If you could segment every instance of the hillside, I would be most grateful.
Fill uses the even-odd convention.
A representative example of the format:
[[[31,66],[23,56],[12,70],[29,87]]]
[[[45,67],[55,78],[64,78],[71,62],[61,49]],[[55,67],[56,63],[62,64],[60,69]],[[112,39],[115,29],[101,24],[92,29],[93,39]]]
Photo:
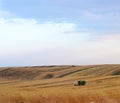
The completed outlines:
[[[0,68],[0,103],[120,103],[120,65],[95,65],[79,66],[75,66],[71,65],[73,66],[43,66],[23,67],[8,67]],[[87,85],[83,86],[74,86],[74,82],[78,81],[79,80],[85,80]]]
[[[78,76],[76,77],[87,76],[109,76],[120,75],[120,65],[95,65],[81,66],[77,66],[71,65],[73,66],[41,66],[25,67],[10,67],[0,68],[0,78],[3,79],[14,79],[31,80],[47,79],[54,78],[60,78],[69,77],[73,77]]]

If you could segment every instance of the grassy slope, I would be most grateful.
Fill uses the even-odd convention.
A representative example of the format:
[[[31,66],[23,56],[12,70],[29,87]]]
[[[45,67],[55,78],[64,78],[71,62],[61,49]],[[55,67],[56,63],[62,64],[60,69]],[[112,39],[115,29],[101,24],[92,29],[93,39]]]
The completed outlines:
[[[0,71],[0,79],[1,77],[0,84],[0,103],[52,103],[90,103],[90,101],[93,101],[93,103],[120,103],[120,75],[120,65],[92,65],[88,66],[52,66],[32,67],[21,67],[1,68]],[[87,82],[86,86],[81,87],[77,87],[73,86],[73,83],[77,80],[83,80],[83,79],[87,81]]]
[[[34,67],[17,67],[5,68],[1,68],[0,71],[0,78],[13,79],[25,79],[30,80],[35,79],[33,80],[39,79],[43,79],[56,78],[60,78],[70,76],[105,76],[120,75],[120,65],[92,65],[90,66],[46,66],[36,67],[38,66]]]

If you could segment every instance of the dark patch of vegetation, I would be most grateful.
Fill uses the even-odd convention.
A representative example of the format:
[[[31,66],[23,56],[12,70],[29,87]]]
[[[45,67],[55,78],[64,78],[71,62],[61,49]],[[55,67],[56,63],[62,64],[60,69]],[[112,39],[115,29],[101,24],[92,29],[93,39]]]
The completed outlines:
[[[41,68],[43,66],[33,66],[30,68]]]
[[[120,69],[119,71],[115,71],[112,75],[120,75]]]
[[[52,66],[47,66],[50,67],[57,67],[54,65],[50,65]]]
[[[86,83],[86,81],[82,80],[83,81],[78,81],[73,85],[76,86],[84,86]]]
[[[47,74],[44,78],[46,79],[53,78],[55,76],[52,74]]]
[[[83,87],[86,83],[86,81],[80,81],[80,85],[83,85]]]
[[[72,67],[77,67],[74,65],[72,65]]]

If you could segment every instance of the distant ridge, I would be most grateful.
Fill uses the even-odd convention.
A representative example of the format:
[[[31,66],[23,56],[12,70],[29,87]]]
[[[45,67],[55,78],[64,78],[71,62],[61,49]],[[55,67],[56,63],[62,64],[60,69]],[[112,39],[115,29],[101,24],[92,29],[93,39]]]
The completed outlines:
[[[65,65],[61,66],[53,66],[55,65],[49,66],[39,66],[23,67],[6,67],[0,68],[0,78],[3,79],[14,79],[31,80],[43,79],[58,78],[63,78],[69,76],[105,76],[120,75],[120,65],[118,64],[116,65],[112,64],[110,65],[95,65],[79,66],[71,65],[63,66]]]

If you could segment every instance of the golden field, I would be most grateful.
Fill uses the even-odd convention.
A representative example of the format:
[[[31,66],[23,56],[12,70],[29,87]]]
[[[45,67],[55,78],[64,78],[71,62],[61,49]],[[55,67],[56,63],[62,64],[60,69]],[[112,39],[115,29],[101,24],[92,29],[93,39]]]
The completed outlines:
[[[12,67],[0,68],[0,103],[120,103],[120,65],[97,65],[79,66],[75,66],[71,65],[73,66],[48,66],[20,67]],[[87,82],[85,86],[74,86],[74,82],[78,80],[84,80]]]

